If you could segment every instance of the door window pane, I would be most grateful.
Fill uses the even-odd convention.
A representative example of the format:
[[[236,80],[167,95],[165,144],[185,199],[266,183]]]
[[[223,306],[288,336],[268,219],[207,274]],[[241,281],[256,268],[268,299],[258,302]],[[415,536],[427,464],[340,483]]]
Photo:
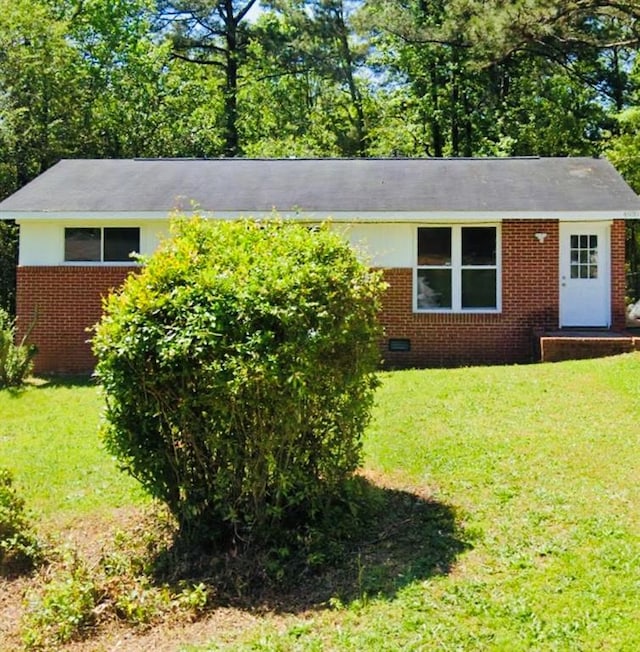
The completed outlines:
[[[575,279],[594,279],[598,277],[598,235],[570,235],[570,278]]]
[[[100,228],[65,228],[65,248],[64,257],[65,261],[100,261],[101,257],[101,251]]]
[[[496,269],[466,269],[462,271],[462,308],[488,308],[495,309],[497,306],[496,289]]]
[[[451,269],[420,269],[417,273],[417,305],[418,309],[423,309],[452,308],[451,278]]]
[[[139,228],[104,228],[104,261],[131,261],[130,253],[134,252],[139,252]]]
[[[451,229],[447,227],[418,228],[418,265],[433,266],[442,266],[451,264]]]

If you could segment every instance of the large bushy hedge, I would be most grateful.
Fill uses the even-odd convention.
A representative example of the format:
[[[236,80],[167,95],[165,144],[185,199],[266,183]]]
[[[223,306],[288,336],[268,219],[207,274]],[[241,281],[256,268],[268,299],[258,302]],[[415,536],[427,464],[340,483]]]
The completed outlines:
[[[186,535],[225,547],[264,538],[314,520],[341,490],[360,462],[362,432],[369,418],[379,357],[377,315],[383,285],[379,275],[362,263],[343,239],[324,226],[316,230],[275,220],[266,223],[176,219],[171,234],[138,275],[130,276],[122,290],[105,301],[105,314],[96,328],[93,344],[98,360],[97,373],[106,393],[105,442],[125,467],[152,494],[168,504]]]

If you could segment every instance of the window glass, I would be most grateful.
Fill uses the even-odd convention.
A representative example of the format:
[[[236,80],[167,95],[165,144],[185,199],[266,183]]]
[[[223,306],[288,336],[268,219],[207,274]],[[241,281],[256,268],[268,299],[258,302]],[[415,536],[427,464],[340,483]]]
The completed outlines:
[[[101,261],[101,251],[100,228],[65,228],[65,252],[64,257],[65,261]]]
[[[493,227],[464,227],[462,230],[462,265],[496,265],[496,229]]]
[[[418,265],[433,266],[442,266],[451,264],[451,229],[447,227],[418,228]]]
[[[496,293],[496,269],[464,269],[462,272],[462,309],[482,308],[495,309],[497,306]]]
[[[452,278],[450,269],[419,269],[417,277],[417,305],[418,309],[423,309],[452,308]]]
[[[498,232],[497,226],[455,226],[447,227],[419,227],[415,283],[416,310],[449,310],[453,311],[474,310],[497,310],[499,306]]]
[[[130,253],[134,252],[139,252],[140,244],[139,228],[104,228],[104,261],[131,261]]]

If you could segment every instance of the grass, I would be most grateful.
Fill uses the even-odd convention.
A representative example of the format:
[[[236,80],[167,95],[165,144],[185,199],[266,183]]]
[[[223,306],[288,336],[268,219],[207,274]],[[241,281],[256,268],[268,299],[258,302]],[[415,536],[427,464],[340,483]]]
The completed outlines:
[[[309,580],[322,597],[303,605],[286,599],[248,604],[248,609],[271,609],[242,627],[222,627],[207,645],[187,650],[492,650],[591,650],[630,651],[640,649],[640,432],[637,402],[640,395],[640,354],[543,365],[396,372],[384,374],[373,418],[364,442],[366,476],[399,489],[381,491],[389,507],[385,520],[373,525],[371,541],[361,542],[344,563],[342,582],[329,573]],[[18,395],[0,391],[0,465],[10,467],[30,507],[46,522],[57,523],[144,501],[133,482],[121,474],[100,446],[97,429],[101,400],[97,388],[87,384],[30,386]]]
[[[20,494],[43,521],[70,522],[99,510],[109,510],[143,500],[142,494],[134,481],[126,477],[118,470],[115,461],[103,450],[98,434],[98,428],[103,400],[97,387],[87,379],[72,379],[64,381],[37,381],[18,391],[0,391],[0,465],[13,471]]]
[[[640,395],[640,356],[634,355],[591,361],[578,361],[552,365],[413,371],[385,375],[373,421],[365,441],[366,467],[407,486],[430,491],[434,499],[455,509],[470,548],[460,554],[451,572],[417,577],[391,597],[374,595],[294,620],[284,630],[267,620],[229,648],[253,650],[630,650],[640,649],[640,484],[640,438],[638,402]],[[205,649],[225,649],[225,645],[214,643]]]

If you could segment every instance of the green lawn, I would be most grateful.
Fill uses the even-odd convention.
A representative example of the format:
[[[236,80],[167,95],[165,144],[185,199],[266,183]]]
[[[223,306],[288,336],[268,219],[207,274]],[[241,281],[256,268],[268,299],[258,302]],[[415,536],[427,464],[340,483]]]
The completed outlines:
[[[431,490],[434,499],[454,509],[470,548],[458,555],[450,572],[418,575],[391,596],[370,597],[292,620],[283,628],[267,621],[230,646],[234,649],[261,650],[563,650],[640,650],[640,355],[635,355],[549,365],[413,371],[385,375],[365,447],[366,467],[385,474],[408,487]],[[212,643],[209,649],[225,649],[224,645]]]
[[[384,374],[372,423],[365,439],[365,469],[368,475],[430,499],[421,502],[435,515],[428,532],[419,509],[413,518],[402,519],[403,535],[413,534],[414,554],[400,556],[389,540],[381,536],[380,555],[360,558],[359,586],[337,593],[321,608],[263,617],[247,628],[223,633],[205,649],[268,650],[586,650],[635,651],[640,649],[640,371],[640,354],[612,358],[541,365],[396,372]],[[97,388],[85,384],[31,386],[19,394],[0,392],[0,465],[10,467],[30,507],[47,523],[69,520],[142,500],[133,482],[117,472],[115,464],[100,447],[97,431],[101,401]]]
[[[111,510],[143,499],[136,483],[118,471],[116,463],[102,448],[98,434],[98,426],[103,402],[98,387],[86,380],[70,380],[62,382],[36,382],[17,392],[0,391],[0,466],[8,468],[14,473],[17,488],[29,506],[45,524],[70,522],[98,510]]]

